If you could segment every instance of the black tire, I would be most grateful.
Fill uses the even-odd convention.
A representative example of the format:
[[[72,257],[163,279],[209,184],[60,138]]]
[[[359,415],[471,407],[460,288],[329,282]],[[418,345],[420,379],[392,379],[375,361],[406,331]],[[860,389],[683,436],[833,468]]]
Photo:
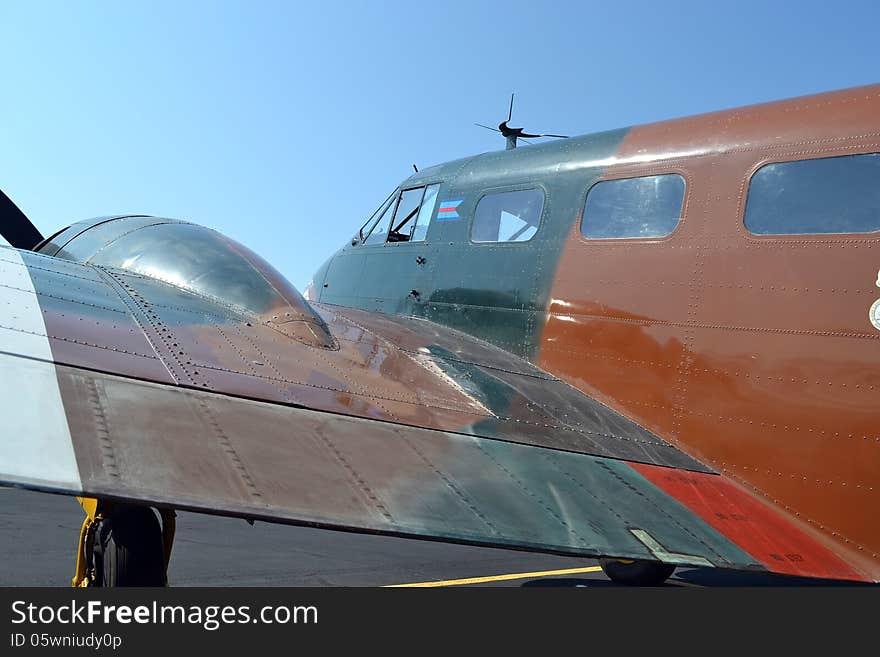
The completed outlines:
[[[613,559],[601,559],[600,565],[605,573],[613,582],[630,586],[658,586],[664,583],[674,572],[676,566],[659,562],[645,561],[631,561],[627,562]]]
[[[93,547],[93,562],[95,577],[92,585],[102,587],[160,587],[166,585],[162,531],[155,513],[149,507],[133,506],[117,506],[109,517],[99,520],[92,535]]]

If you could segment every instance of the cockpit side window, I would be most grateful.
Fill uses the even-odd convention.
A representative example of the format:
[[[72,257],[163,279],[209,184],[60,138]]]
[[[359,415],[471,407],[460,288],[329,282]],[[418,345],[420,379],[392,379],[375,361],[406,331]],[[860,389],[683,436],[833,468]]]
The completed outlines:
[[[405,190],[402,194],[392,226],[392,230],[388,237],[388,242],[415,241],[424,241],[435,209],[439,184],[434,184],[426,187],[422,187]]]
[[[425,241],[429,226],[435,210],[440,184],[434,184],[426,187],[425,191],[412,233],[411,241]]]
[[[415,223],[414,219],[418,213],[425,187],[420,187],[403,191],[392,224],[392,228],[388,235],[387,241],[394,242],[410,241],[411,233]]]

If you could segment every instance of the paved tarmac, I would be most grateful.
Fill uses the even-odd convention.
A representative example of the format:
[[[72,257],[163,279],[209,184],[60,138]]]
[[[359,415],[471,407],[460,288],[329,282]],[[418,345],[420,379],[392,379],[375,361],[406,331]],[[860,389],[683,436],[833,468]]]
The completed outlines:
[[[315,529],[257,522],[253,527],[242,520],[182,512],[178,514],[177,533],[169,575],[170,586],[376,586],[438,582],[451,586],[578,586],[595,588],[613,586],[592,560]],[[68,586],[73,572],[75,549],[83,513],[74,498],[0,487],[0,586]],[[724,572],[710,569],[680,568],[667,586],[779,586],[829,584],[819,581],[760,574]]]

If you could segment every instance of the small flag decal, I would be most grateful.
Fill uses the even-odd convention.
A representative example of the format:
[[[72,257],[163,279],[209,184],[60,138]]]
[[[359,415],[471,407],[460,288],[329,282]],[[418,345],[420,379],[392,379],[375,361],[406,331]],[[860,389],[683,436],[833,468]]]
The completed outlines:
[[[458,206],[462,203],[464,199],[458,199],[454,200],[445,200],[440,203],[437,213],[437,221],[451,221],[460,219],[460,216],[457,211]]]

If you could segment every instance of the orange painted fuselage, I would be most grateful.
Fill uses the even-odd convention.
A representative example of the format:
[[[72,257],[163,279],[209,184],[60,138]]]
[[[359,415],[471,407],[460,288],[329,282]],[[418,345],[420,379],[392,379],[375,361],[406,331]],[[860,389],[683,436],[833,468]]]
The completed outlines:
[[[602,179],[677,172],[688,181],[683,219],[675,233],[660,241],[588,241],[575,226],[566,242],[555,275],[537,363],[635,419],[725,475],[756,492],[817,533],[875,576],[880,572],[880,527],[876,515],[880,485],[880,407],[880,333],[869,322],[869,307],[879,298],[880,236],[875,234],[756,236],[744,229],[743,214],[750,175],[767,163],[880,151],[880,85],[650,125],[630,130]]]

